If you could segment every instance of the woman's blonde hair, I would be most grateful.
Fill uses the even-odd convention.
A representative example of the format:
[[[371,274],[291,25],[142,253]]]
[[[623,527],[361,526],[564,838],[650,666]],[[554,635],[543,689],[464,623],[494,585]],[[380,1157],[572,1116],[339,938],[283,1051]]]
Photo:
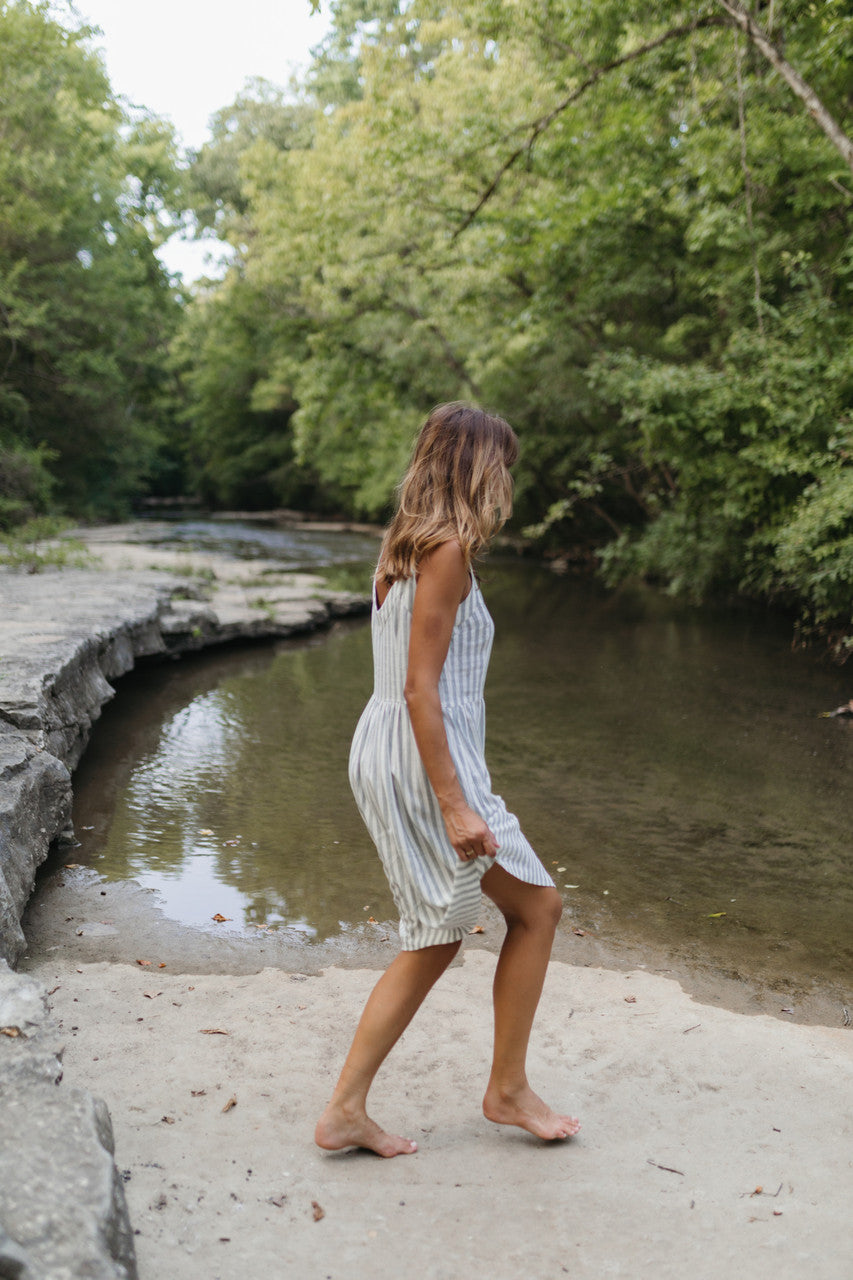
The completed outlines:
[[[408,469],[399,487],[397,510],[384,536],[376,576],[389,582],[413,576],[423,556],[447,540],[458,540],[467,567],[509,517],[512,507],[512,481],[509,470],[518,456],[518,440],[508,423],[475,407],[457,402],[437,406],[429,415],[419,433]]]

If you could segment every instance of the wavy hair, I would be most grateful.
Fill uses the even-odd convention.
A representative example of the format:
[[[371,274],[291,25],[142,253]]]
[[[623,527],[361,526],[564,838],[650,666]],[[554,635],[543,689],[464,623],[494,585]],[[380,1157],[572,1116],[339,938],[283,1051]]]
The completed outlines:
[[[518,441],[507,421],[464,403],[456,402],[437,406],[426,419],[416,441],[410,465],[399,486],[397,510],[384,536],[375,578],[389,582],[413,576],[423,556],[447,540],[458,539],[467,568],[512,513],[512,479],[508,471],[518,456]]]

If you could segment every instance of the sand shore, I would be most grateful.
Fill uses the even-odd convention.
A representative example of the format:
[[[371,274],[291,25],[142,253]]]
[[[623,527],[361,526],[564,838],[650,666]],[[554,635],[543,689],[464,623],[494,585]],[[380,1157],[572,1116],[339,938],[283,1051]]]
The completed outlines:
[[[375,971],[331,968],[315,977],[269,968],[253,975],[171,975],[154,954],[149,965],[77,962],[66,955],[40,957],[29,971],[46,984],[66,1038],[65,1079],[103,1096],[110,1107],[136,1240],[141,1280],[244,1280],[244,1276],[448,1280],[481,1274],[505,1280],[521,1275],[712,1280],[731,1274],[750,1280],[843,1280],[851,1275],[849,1213],[853,1183],[853,1032],[748,1016],[697,1003],[674,981],[655,975],[552,963],[531,1052],[531,1080],[548,1099],[583,1118],[582,1134],[574,1141],[549,1146],[486,1122],[478,1108],[490,1049],[490,985],[495,957],[471,948],[443,979],[392,1056],[375,1089],[374,1112],[383,1123],[418,1140],[419,1153],[385,1162],[367,1153],[322,1154],[312,1143],[313,1123],[330,1090]]]

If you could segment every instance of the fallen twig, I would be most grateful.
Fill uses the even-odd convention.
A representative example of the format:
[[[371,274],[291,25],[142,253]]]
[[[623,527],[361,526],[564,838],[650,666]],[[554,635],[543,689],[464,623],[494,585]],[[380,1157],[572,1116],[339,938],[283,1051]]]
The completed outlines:
[[[663,1171],[671,1172],[680,1176],[685,1176],[684,1172],[670,1167],[661,1165],[651,1159],[647,1159],[647,1163]]]

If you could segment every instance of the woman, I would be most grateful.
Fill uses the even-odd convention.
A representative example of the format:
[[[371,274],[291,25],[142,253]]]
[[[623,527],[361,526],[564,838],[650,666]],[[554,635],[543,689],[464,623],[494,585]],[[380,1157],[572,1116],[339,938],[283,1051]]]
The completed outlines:
[[[525,1069],[528,1042],[562,905],[554,884],[501,799],[493,794],[483,754],[485,724],[482,694],[494,629],[472,570],[472,561],[510,514],[512,486],[509,470],[517,456],[517,439],[506,421],[457,402],[435,408],[420,431],[411,463],[400,487],[398,509],[384,537],[374,584],[372,624],[375,690],[357,726],[350,757],[350,780],[361,813],[380,854],[400,915],[401,950],[370,995],[333,1096],[317,1126],[315,1140],[324,1149],[364,1146],[386,1157],[415,1152],[415,1142],[386,1132],[366,1114],[366,1097],[377,1070],[476,921],[481,889],[505,916],[507,930],[494,978],[494,1055],[482,1111],[493,1122],[519,1126],[544,1139],[569,1138],[579,1130],[577,1119],[553,1112],[528,1086]]]

